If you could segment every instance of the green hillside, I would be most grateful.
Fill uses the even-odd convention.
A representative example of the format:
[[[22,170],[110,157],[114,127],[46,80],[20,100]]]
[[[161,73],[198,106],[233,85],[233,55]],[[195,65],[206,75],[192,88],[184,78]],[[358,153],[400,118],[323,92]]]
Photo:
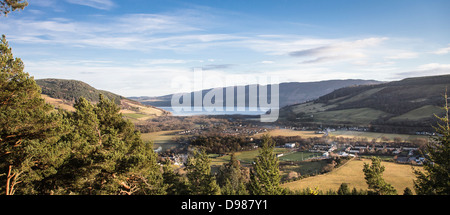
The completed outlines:
[[[114,100],[116,104],[120,105],[120,102],[124,97],[115,94],[107,91],[99,90],[83,82],[75,80],[53,79],[39,79],[35,82],[42,88],[42,94],[48,95],[49,97],[68,101],[73,102],[81,97],[83,97],[92,102],[96,103],[99,99],[99,94],[102,94],[110,100]]]
[[[280,107],[284,107],[290,105],[312,100],[331,92],[339,88],[358,85],[369,85],[382,83],[378,81],[372,80],[347,79],[349,80],[333,80],[313,82],[297,82],[279,83],[279,103]],[[153,97],[131,97],[129,98],[145,104],[162,107],[163,106],[171,106],[171,101],[172,95],[165,95],[167,96]],[[249,84],[245,86],[245,104],[249,104]],[[225,108],[227,102],[226,97],[226,89],[224,89],[224,96],[222,100]],[[213,89],[206,89],[201,91],[203,96]],[[234,104],[237,104],[237,95],[234,98]],[[191,91],[192,102],[194,98],[194,94]],[[270,100],[270,88],[268,91],[268,97]],[[233,87],[235,92],[237,91],[236,87]]]
[[[139,102],[128,99],[124,97],[107,91],[99,90],[81,81],[74,80],[52,79],[39,79],[41,80],[36,80],[37,84],[41,87],[43,96],[47,103],[49,103],[56,107],[70,111],[74,111],[73,105],[75,101],[81,97],[85,98],[91,102],[96,103],[99,101],[99,94],[102,94],[109,99],[112,100],[121,107],[121,113],[127,118],[135,122],[141,120],[145,120],[153,117],[170,115],[171,113],[162,109],[147,105],[145,105]]]
[[[310,102],[289,106],[280,110],[280,119],[295,122],[303,122],[333,124],[342,124],[368,126],[396,126],[429,127],[434,121],[434,114],[442,114],[440,107],[444,105],[444,100],[443,96],[447,87],[450,86],[450,75],[410,78],[399,81],[385,83],[374,85],[364,85],[341,88]]]

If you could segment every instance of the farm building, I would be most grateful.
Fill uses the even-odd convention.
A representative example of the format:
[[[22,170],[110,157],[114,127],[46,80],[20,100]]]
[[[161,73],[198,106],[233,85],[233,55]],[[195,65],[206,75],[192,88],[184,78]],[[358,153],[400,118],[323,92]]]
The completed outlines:
[[[297,144],[293,143],[286,143],[285,146],[285,148],[295,148],[295,145]]]

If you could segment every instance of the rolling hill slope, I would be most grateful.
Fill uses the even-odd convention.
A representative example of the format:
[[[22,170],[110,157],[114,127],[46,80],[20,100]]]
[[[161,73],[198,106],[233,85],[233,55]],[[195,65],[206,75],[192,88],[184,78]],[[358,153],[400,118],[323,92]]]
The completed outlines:
[[[280,115],[283,120],[298,122],[305,122],[331,124],[342,124],[368,126],[389,126],[406,127],[410,126],[423,127],[429,127],[435,121],[434,114],[442,114],[441,108],[444,104],[444,100],[443,96],[447,87],[450,86],[450,75],[444,75],[442,76],[436,76],[412,78],[375,85],[355,86],[338,89],[313,101],[289,106],[280,110]]]
[[[93,103],[97,103],[99,100],[99,94],[102,94],[109,99],[112,100],[121,107],[121,111],[125,117],[136,120],[146,119],[157,116],[170,115],[170,112],[151,106],[142,104],[142,103],[128,99],[124,97],[107,91],[99,90],[83,82],[75,80],[51,79],[39,79],[35,81],[42,88],[42,97],[49,103],[56,107],[70,111],[74,111],[73,105],[78,98],[83,97]]]
[[[360,85],[365,85],[378,84],[382,82],[371,80],[356,80],[351,79],[347,80],[334,80],[314,82],[299,82],[279,83],[279,104],[281,108],[288,105],[296,104],[315,99],[328,93],[332,92],[337,89],[344,87]],[[154,97],[148,97],[144,96],[140,97],[130,97],[130,99],[136,100],[142,103],[159,107],[170,107],[172,95],[164,95],[166,96]],[[249,84],[245,88],[245,93],[246,103],[248,106],[249,90]],[[224,92],[224,96],[223,101],[225,107],[226,104],[226,88],[223,88]],[[213,89],[206,89],[201,92],[203,96],[207,93]],[[237,92],[236,87],[234,87],[235,97],[235,104],[237,104],[236,99],[237,98],[236,94]],[[268,93],[268,97],[270,100],[270,87]],[[191,92],[191,97],[193,98],[194,92]]]

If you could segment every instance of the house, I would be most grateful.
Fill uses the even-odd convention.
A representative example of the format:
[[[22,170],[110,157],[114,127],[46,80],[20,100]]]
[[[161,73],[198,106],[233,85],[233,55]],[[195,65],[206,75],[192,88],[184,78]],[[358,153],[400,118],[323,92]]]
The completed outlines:
[[[395,149],[393,152],[393,154],[400,154],[401,152],[401,150],[399,149]]]
[[[368,146],[362,145],[356,145],[351,148],[353,149],[368,149]]]
[[[313,146],[314,149],[319,150],[328,150],[330,146],[328,145],[317,144]]]
[[[351,154],[341,151],[340,153],[339,151],[339,156],[346,157],[357,157],[353,154]]]
[[[421,157],[410,157],[408,160],[409,163],[418,164],[418,165],[422,165],[425,160],[425,158]]]
[[[285,146],[285,148],[295,148],[295,145],[297,144],[293,143],[286,143]]]
[[[350,150],[347,152],[352,153],[360,153],[360,150],[358,149],[356,150]]]
[[[402,147],[402,150],[411,150],[415,151],[419,149],[416,147]]]
[[[408,163],[408,157],[399,157],[395,160],[399,163]]]
[[[337,149],[337,148],[336,144],[332,144],[330,148],[329,147],[328,152],[332,152]]]

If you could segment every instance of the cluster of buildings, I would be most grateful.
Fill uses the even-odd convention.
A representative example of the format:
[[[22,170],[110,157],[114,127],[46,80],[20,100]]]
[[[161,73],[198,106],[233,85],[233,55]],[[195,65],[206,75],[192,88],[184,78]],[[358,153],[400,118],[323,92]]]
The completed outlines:
[[[261,133],[265,133],[269,130],[266,128],[252,126],[242,125],[234,126],[236,125],[228,125],[221,129],[216,129],[215,133],[216,132],[224,134],[236,135],[241,134],[250,135],[250,136]],[[205,127],[204,126],[199,128],[189,129],[178,132],[178,135],[200,135],[204,133],[205,132],[209,132],[211,128]]]

